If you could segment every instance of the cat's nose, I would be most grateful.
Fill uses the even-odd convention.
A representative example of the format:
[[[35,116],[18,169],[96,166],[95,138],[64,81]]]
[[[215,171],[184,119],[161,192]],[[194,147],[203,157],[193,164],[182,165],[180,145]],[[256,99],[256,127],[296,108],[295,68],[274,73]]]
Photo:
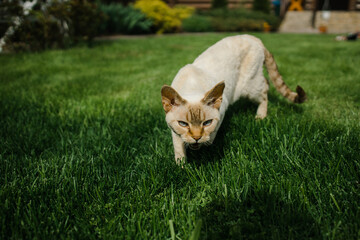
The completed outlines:
[[[203,136],[192,136],[193,139],[197,141]]]

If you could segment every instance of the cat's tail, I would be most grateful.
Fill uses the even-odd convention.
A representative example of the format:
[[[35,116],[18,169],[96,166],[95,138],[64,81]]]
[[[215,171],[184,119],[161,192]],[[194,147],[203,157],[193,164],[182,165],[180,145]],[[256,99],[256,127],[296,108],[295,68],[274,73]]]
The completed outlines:
[[[264,47],[265,59],[265,65],[267,69],[269,76],[275,87],[277,91],[281,93],[284,97],[290,100],[291,102],[296,103],[303,103],[306,99],[306,94],[304,90],[299,86],[298,87],[297,85],[296,92],[292,92],[290,89],[283,80],[278,70],[277,65],[271,53]]]

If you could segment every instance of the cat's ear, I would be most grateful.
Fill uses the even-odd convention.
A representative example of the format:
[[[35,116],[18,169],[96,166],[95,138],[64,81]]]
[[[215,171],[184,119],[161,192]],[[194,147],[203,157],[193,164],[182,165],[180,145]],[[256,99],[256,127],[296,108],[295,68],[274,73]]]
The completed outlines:
[[[172,87],[165,85],[164,85],[161,90],[162,100],[162,104],[165,111],[167,114],[174,106],[178,106],[186,103],[187,102],[183,99],[181,97]]]
[[[221,105],[222,100],[222,96],[225,86],[225,85],[224,81],[223,81],[219,83],[209,91],[205,94],[205,96],[202,100],[203,103],[213,107],[217,109],[219,109]]]

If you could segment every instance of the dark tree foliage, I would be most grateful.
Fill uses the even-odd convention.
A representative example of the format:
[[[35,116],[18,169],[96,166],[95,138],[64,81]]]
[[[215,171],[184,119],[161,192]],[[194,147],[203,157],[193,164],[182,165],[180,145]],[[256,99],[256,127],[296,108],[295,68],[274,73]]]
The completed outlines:
[[[17,17],[21,19],[21,24],[14,28],[14,33],[5,38],[6,44],[6,49],[10,51],[19,51],[24,50],[37,51],[52,48],[64,48],[76,43],[80,40],[86,40],[91,44],[92,39],[97,35],[98,29],[103,17],[96,4],[90,1],[82,0],[58,1],[45,0],[37,3],[27,15],[23,14],[22,6],[17,4],[20,10],[16,11],[10,12],[8,19],[13,19]],[[2,32],[5,32],[12,23],[10,21],[9,25],[2,27]],[[14,7],[12,9],[18,9]]]
[[[113,4],[100,4],[99,8],[100,8],[101,12],[105,15],[105,20],[101,23],[99,31],[99,35],[118,34],[143,34],[150,33],[153,25],[151,20],[147,19],[145,15],[139,10],[129,6],[124,6],[121,4],[111,3]]]
[[[126,6],[130,3],[132,3],[136,1],[134,0],[102,0],[99,2],[106,4],[121,4],[125,6]]]
[[[23,13],[22,7],[20,6],[18,1],[4,0],[5,1],[0,1],[0,38],[2,37],[10,26],[13,25],[12,18],[14,16],[22,16],[22,11]]]
[[[253,10],[255,11],[259,11],[265,13],[270,13],[270,1],[268,0],[254,0],[253,5]]]
[[[212,8],[227,8],[228,1],[226,0],[212,0]]]

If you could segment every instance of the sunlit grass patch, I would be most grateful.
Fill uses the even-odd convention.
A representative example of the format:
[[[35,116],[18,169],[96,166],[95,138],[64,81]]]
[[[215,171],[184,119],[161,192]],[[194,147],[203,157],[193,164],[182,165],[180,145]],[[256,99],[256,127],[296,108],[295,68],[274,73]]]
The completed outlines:
[[[360,81],[360,46],[358,42],[335,42],[332,35],[256,34],[273,54],[285,81],[293,89],[300,84],[308,94],[308,101],[300,106],[288,102],[271,86],[268,118],[262,121],[255,121],[256,106],[245,101],[237,103],[229,109],[214,145],[189,154],[188,164],[182,170],[174,163],[170,131],[166,125],[161,104],[160,89],[163,84],[170,84],[179,68],[192,61],[209,46],[229,34],[203,34],[205,35],[168,36],[118,40],[110,42],[97,42],[93,48],[80,47],[63,51],[58,50],[39,53],[0,56],[0,238],[56,238],[113,239],[187,239],[200,233],[200,239],[359,239],[360,217],[360,157]]]

